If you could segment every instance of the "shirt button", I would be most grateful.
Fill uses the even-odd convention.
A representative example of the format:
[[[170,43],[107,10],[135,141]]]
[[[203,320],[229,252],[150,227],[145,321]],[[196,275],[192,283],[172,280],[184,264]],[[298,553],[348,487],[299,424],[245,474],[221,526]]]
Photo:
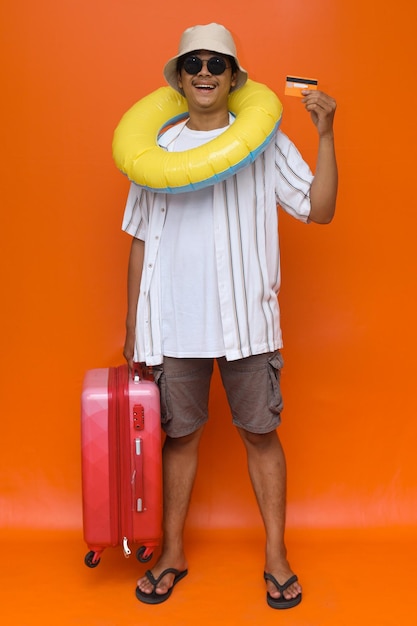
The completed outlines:
[[[161,212],[165,212],[165,207],[161,207]]]

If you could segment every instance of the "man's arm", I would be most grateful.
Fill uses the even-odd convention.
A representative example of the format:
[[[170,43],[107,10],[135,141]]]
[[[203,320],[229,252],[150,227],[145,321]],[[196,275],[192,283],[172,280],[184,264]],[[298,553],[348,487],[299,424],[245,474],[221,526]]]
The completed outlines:
[[[338,173],[335,153],[333,123],[336,107],[336,103],[334,99],[320,91],[307,91],[302,92],[304,96],[302,101],[305,105],[306,110],[310,113],[312,120],[316,127],[319,135],[319,142],[317,159],[314,179],[312,183],[310,194],[311,205],[310,220],[317,223],[326,224],[331,222],[335,212],[338,182]]]
[[[126,335],[123,354],[131,370],[133,366],[134,349],[135,341],[137,308],[139,296],[144,256],[144,241],[133,237],[132,242],[128,266],[127,295],[128,305],[126,321]]]

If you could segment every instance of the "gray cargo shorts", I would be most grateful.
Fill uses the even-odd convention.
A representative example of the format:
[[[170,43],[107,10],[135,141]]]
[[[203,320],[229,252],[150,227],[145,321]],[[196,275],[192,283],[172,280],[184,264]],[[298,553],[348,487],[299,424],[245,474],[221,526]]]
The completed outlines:
[[[240,360],[228,361],[223,357],[216,359],[232,415],[233,424],[251,433],[264,434],[273,431],[280,424],[283,405],[280,384],[280,374],[283,362],[280,352],[275,352],[251,356]],[[153,367],[155,381],[159,386],[161,397],[161,420],[163,429],[169,437],[176,438],[188,435],[199,429],[208,419],[208,402],[214,359],[210,358],[178,358],[164,357],[164,364]]]

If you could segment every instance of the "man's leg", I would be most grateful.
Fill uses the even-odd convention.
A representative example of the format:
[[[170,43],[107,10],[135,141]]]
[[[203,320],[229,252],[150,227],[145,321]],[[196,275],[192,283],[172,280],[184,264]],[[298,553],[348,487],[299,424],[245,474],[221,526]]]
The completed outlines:
[[[246,447],[249,473],[266,531],[266,542],[265,571],[273,575],[282,586],[293,574],[286,557],[286,549],[284,540],[286,507],[286,465],[284,453],[279,439],[275,430],[266,434],[254,434],[242,429],[238,428],[239,433]],[[288,599],[296,597],[301,591],[301,587],[298,582],[294,582],[284,593],[284,597]],[[276,587],[271,582],[267,580],[267,589],[272,597],[279,598],[280,594]]]
[[[156,579],[166,568],[174,568],[181,571],[187,568],[187,563],[184,550],[183,539],[184,528],[197,469],[199,444],[204,425],[194,433],[184,437],[174,438],[166,437],[163,452],[163,484],[164,488],[163,541],[161,556],[151,571]],[[161,581],[155,591],[160,594],[166,593],[173,583],[174,574],[167,574]],[[138,580],[138,586],[142,592],[150,594],[154,588],[146,576]]]
[[[208,416],[208,402],[210,383],[213,367],[213,359],[181,359],[165,357],[163,365],[154,368],[155,379],[160,389],[161,403],[161,418],[166,437],[163,450],[163,542],[160,557],[151,571],[155,579],[166,569],[170,568],[182,571],[187,568],[183,542],[184,529],[197,469],[199,444]],[[156,593],[163,594],[173,586],[174,574],[166,574],[155,589]],[[145,593],[152,593],[153,586],[146,576],[138,580],[138,588]]]

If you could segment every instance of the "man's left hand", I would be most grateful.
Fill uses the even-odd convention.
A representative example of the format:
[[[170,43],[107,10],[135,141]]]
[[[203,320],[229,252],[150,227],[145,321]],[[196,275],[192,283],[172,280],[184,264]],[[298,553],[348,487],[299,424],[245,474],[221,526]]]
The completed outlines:
[[[336,109],[336,101],[331,97],[323,92],[316,90],[303,90],[302,93],[303,97],[302,102],[304,103],[306,110],[310,113],[312,120],[316,127],[320,136],[324,136],[327,134],[333,134],[333,122]]]

